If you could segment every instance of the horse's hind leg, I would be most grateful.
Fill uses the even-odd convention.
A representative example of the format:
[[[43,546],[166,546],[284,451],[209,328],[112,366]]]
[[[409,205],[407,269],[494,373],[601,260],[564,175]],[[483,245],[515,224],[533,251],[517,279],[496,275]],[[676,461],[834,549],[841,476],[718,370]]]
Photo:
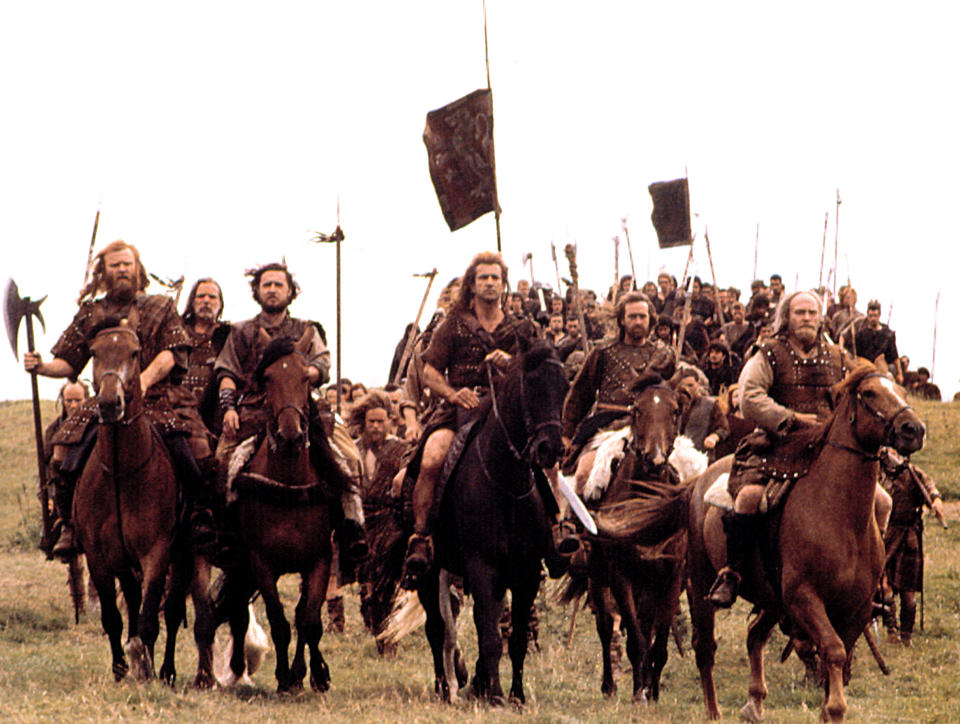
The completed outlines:
[[[172,563],[164,608],[164,620],[167,634],[166,638],[163,661],[161,665],[159,676],[162,681],[170,686],[174,686],[176,679],[175,659],[176,641],[180,624],[185,620],[186,606],[187,583],[190,575],[189,562],[185,560],[183,555],[178,553]]]
[[[777,622],[778,616],[769,610],[763,610],[748,626],[747,645],[751,673],[751,677],[748,691],[748,700],[741,710],[741,717],[747,721],[759,722],[763,717],[763,703],[767,695],[767,687],[765,681],[763,659],[763,649],[770,634]]]
[[[444,693],[444,700],[448,701],[457,697],[459,685],[457,670],[457,657],[459,653],[457,637],[457,614],[454,609],[449,572],[443,568],[438,575],[438,609],[443,622],[444,634],[442,648],[442,658],[443,680],[446,685]]]
[[[421,576],[417,591],[418,597],[426,615],[424,630],[430,647],[434,673],[434,692],[443,702],[451,701],[451,683],[447,675],[446,662],[447,629],[440,601],[441,576],[445,578],[445,570],[439,573],[434,569]]]
[[[713,720],[719,720],[720,716],[713,676],[716,649],[714,611],[713,606],[705,600],[707,588],[695,585],[700,581],[691,575],[687,595],[691,616],[692,640],[696,663],[699,672],[707,718]],[[714,578],[711,573],[708,578]]]
[[[631,663],[633,684],[633,702],[646,702],[643,683],[643,664],[649,643],[640,628],[632,583],[628,579],[626,575],[611,576],[610,585],[624,624],[627,630],[627,653]]]
[[[510,693],[510,701],[521,705],[525,703],[525,696],[523,684],[523,669],[528,647],[528,634],[530,614],[540,581],[540,570],[531,570],[513,586],[511,608],[512,631],[509,641],[509,650],[512,666],[512,679]]]

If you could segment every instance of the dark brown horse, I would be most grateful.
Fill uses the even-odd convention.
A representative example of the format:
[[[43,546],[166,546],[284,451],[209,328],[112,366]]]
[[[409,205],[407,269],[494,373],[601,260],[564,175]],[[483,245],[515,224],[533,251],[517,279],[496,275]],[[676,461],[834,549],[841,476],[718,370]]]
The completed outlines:
[[[767,691],[761,651],[774,626],[780,622],[792,636],[811,642],[821,657],[826,690],[821,714],[825,720],[842,721],[846,711],[843,674],[853,647],[868,622],[883,563],[883,547],[874,513],[874,494],[878,472],[877,451],[884,444],[908,455],[922,447],[925,428],[898,388],[869,363],[861,363],[836,387],[837,405],[827,422],[802,432],[810,446],[819,451],[805,474],[800,475],[783,505],[771,518],[768,561],[758,554],[744,577],[741,595],[762,610],[749,626],[747,641],[751,672],[748,700],[740,713],[749,720],[760,720]],[[625,504],[615,517],[597,517],[600,529],[637,542],[654,543],[686,527],[689,535],[688,564],[688,594],[693,626],[693,640],[708,718],[720,718],[713,679],[715,645],[713,608],[705,598],[717,571],[726,561],[720,509],[703,503],[704,494],[717,478],[730,470],[730,457],[716,463],[689,485],[664,489],[644,502]],[[775,571],[774,581],[764,573]]]
[[[269,419],[266,438],[262,441],[245,472],[239,473],[230,492],[238,497],[231,505],[242,552],[240,565],[227,576],[225,596],[230,608],[231,633],[235,642],[244,641],[248,620],[248,600],[254,590],[261,591],[276,652],[276,676],[280,692],[301,690],[306,672],[305,647],[310,649],[310,683],[316,691],[327,691],[330,681],[329,669],[319,650],[322,629],[321,609],[326,596],[332,556],[330,496],[311,463],[308,424],[310,414],[308,370],[303,354],[310,348],[307,334],[297,342],[284,338],[272,341],[265,351],[258,375],[265,391]],[[295,613],[297,636],[295,656],[291,667],[288,656],[291,632],[277,588],[277,579],[284,573],[299,573],[301,580],[301,594]],[[244,646],[234,645],[230,666],[238,679],[244,671]]]
[[[79,543],[87,558],[87,565],[100,600],[102,624],[110,640],[113,672],[118,681],[126,675],[128,666],[121,641],[122,619],[116,604],[115,580],[119,580],[126,604],[128,616],[128,640],[125,648],[138,680],[153,678],[153,654],[159,628],[159,610],[171,561],[184,562],[189,555],[189,536],[178,536],[179,495],[173,464],[162,440],[143,413],[139,359],[139,338],[125,319],[119,325],[101,330],[92,342],[93,372],[100,417],[97,442],[78,482],[74,502],[74,515]],[[173,652],[177,629],[183,618],[184,586],[173,588],[165,610],[169,644],[160,676],[171,685],[175,679]],[[212,685],[212,631],[210,613],[203,613],[199,602],[195,635],[201,650],[196,685]],[[189,584],[190,571],[183,574]]]
[[[605,696],[616,694],[611,648],[615,611],[610,608],[608,596],[612,596],[627,632],[627,653],[632,665],[634,701],[658,700],[660,677],[667,658],[667,647],[671,624],[678,611],[686,546],[685,530],[663,543],[654,547],[597,539],[591,543],[588,565],[591,596],[596,608],[596,623],[602,649],[603,672],[601,690]],[[617,504],[630,499],[645,488],[642,481],[656,480],[663,484],[677,481],[666,463],[678,430],[681,409],[673,387],[664,384],[658,376],[647,376],[638,381],[632,391],[635,397],[631,409],[631,443],[603,499],[603,504]]]

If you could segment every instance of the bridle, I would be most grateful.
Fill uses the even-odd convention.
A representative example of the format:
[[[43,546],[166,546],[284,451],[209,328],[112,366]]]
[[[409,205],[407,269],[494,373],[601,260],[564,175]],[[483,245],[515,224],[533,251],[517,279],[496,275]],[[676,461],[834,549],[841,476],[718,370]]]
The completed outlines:
[[[532,464],[533,446],[542,430],[553,428],[562,429],[559,417],[535,424],[529,408],[524,381],[525,377],[521,370],[519,385],[520,389],[521,407],[526,435],[526,442],[522,450],[518,451],[512,440],[500,414],[492,373],[492,365],[488,363],[486,369],[491,398],[492,412],[507,442],[508,447],[517,462],[526,462]],[[563,365],[559,360],[550,358],[543,361],[542,364],[553,365],[563,369]]]
[[[827,441],[831,446],[850,451],[860,455],[866,460],[874,461],[879,459],[878,455],[866,452],[856,435],[858,410],[861,406],[874,417],[883,423],[883,441],[889,442],[892,436],[895,422],[902,413],[915,409],[910,405],[905,403],[901,406],[888,418],[865,399],[860,389],[861,384],[870,378],[886,378],[880,372],[872,372],[865,375],[857,384],[853,409],[850,416],[850,423],[854,431],[854,437],[861,447],[857,449],[834,441]]]

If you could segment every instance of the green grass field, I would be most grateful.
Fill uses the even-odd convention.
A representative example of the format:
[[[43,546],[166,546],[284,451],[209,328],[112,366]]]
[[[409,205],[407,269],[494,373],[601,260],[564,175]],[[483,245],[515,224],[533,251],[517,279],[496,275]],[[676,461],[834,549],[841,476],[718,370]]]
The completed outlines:
[[[542,593],[538,601],[541,619],[540,650],[529,655],[525,671],[528,704],[522,713],[510,708],[496,710],[464,700],[447,706],[435,700],[429,653],[422,630],[402,640],[396,660],[379,660],[372,638],[363,629],[356,590],[347,592],[347,633],[325,634],[321,646],[332,673],[332,689],[324,695],[276,696],[272,652],[254,679],[255,687],[237,690],[200,692],[188,688],[197,660],[189,630],[180,632],[177,687],[112,681],[106,637],[101,632],[98,612],[86,613],[75,626],[63,564],[47,562],[36,549],[39,511],[34,494],[36,477],[29,403],[0,403],[0,721],[276,721],[442,722],[465,721],[582,722],[632,721],[673,722],[703,721],[703,709],[698,678],[687,634],[683,658],[672,643],[658,705],[632,705],[629,665],[625,658],[617,696],[608,700],[600,695],[600,651],[591,613],[581,610],[570,649],[564,647],[572,609],[558,606]],[[960,405],[915,403],[931,430],[926,449],[914,459],[932,474],[951,504],[951,528],[926,527],[927,578],[924,631],[918,633],[910,650],[888,644],[881,633],[880,646],[893,673],[883,677],[863,643],[858,647],[853,679],[847,693],[851,722],[947,722],[960,720],[960,683],[957,660],[960,649],[960,486],[957,481],[960,422]],[[767,722],[818,722],[822,692],[804,681],[803,668],[796,657],[781,665],[776,659],[786,640],[776,631],[767,649]],[[745,646],[747,607],[741,603],[718,616],[717,689],[724,718],[734,720],[745,699],[748,676]],[[471,665],[476,648],[469,607],[460,622],[461,644]],[[296,579],[287,576],[282,584],[291,617],[297,591]],[[509,660],[503,657],[500,675],[509,683]]]

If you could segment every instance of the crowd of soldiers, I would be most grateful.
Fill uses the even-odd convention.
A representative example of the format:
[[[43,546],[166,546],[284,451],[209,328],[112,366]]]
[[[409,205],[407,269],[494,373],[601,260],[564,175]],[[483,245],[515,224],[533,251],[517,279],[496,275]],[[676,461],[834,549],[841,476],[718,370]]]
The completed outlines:
[[[322,437],[351,482],[340,491],[337,539],[342,570],[349,571],[367,554],[363,511],[406,494],[411,498],[412,530],[405,559],[403,585],[413,589],[433,558],[431,529],[443,483],[440,472],[457,431],[477,413],[492,370],[504,370],[513,356],[537,339],[554,345],[572,383],[562,414],[564,469],[582,485],[593,463],[588,443],[595,432],[620,424],[631,401],[630,386],[642,374],[674,380],[684,401],[679,429],[712,459],[738,450],[730,491],[736,502],[728,531],[728,562],[710,596],[717,606],[730,606],[736,597],[740,568],[755,536],[763,481],[751,476],[751,446],[737,444],[757,428],[774,437],[824,419],[830,410],[829,389],[846,371],[840,348],[867,359],[917,395],[940,398],[923,369],[912,372],[897,350],[895,333],[880,321],[880,303],[871,301],[862,315],[853,288],[841,288],[837,304],[810,292],[787,293],[779,275],[753,283],[746,304],[737,288],[717,289],[693,277],[688,290],[666,271],[638,288],[628,275],[602,299],[590,290],[560,294],[522,279],[511,292],[507,268],[499,254],[482,253],[441,292],[436,312],[422,333],[411,326],[398,346],[387,385],[376,389],[345,379],[328,386],[330,363],[323,326],[289,315],[300,287],[284,264],[269,264],[248,272],[252,294],[262,311],[252,319],[231,325],[222,320],[224,302],[220,285],[211,277],[195,281],[181,315],[167,296],[146,294],[147,276],[136,248],[118,240],[96,255],[90,284],[81,292],[79,311],[45,363],[37,352],[24,355],[25,370],[70,380],[61,390],[62,415],[46,432],[57,525],[49,554],[66,559],[77,551],[70,513],[73,488],[91,446],[91,429],[96,425],[96,403],[78,377],[90,359],[90,341],[106,325],[133,318],[140,338],[141,385],[147,413],[167,443],[191,503],[194,544],[215,562],[229,564],[230,538],[225,531],[224,470],[239,441],[262,434],[267,424],[262,385],[256,373],[270,339],[310,337],[309,382],[317,390],[309,435]],[[895,591],[902,597],[898,637],[909,642],[915,607],[912,594],[923,581],[920,513],[924,504],[940,514],[943,506],[932,482],[910,463],[888,455],[881,481],[890,494],[878,493],[878,517],[892,551],[888,565],[887,604]],[[559,516],[553,523],[553,549],[545,560],[551,575],[560,575],[581,548],[575,525]],[[890,613],[886,623],[897,632],[897,623]],[[802,371],[788,379],[787,367]]]

